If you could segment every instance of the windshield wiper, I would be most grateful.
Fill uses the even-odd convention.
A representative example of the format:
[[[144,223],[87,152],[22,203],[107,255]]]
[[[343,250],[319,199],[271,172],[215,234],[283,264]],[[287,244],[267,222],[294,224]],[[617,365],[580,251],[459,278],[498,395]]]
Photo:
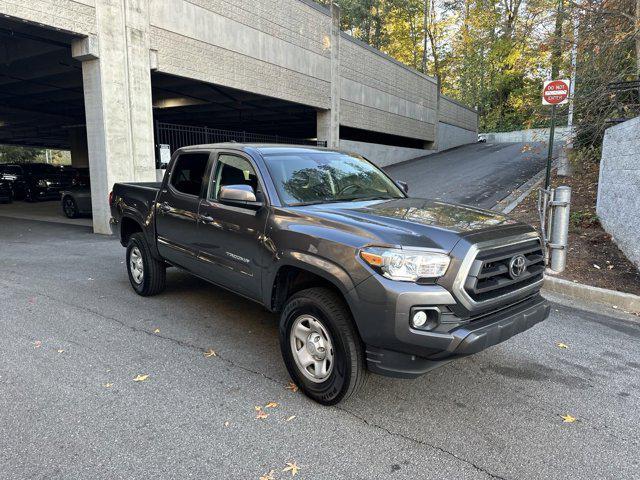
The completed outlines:
[[[322,199],[324,200],[319,200],[304,202],[291,203],[290,206],[305,206],[322,204],[333,203],[337,203],[345,201],[350,201],[347,199],[348,200],[336,199]]]
[[[386,195],[373,195],[375,196],[357,197],[351,197],[335,199],[327,199],[304,202],[293,203],[289,206],[305,206],[322,204],[337,203],[356,201],[386,200],[397,199],[403,197],[394,197]]]

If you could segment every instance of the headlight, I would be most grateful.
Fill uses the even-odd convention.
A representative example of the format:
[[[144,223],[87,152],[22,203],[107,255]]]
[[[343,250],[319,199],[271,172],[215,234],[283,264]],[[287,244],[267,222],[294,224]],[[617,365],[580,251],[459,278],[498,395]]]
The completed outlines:
[[[38,180],[37,185],[39,187],[46,188],[49,184],[49,182],[45,180]]]
[[[394,280],[405,281],[415,281],[422,278],[435,278],[443,276],[445,274],[450,262],[450,257],[445,254],[434,252],[406,249],[399,249],[375,247],[371,247],[360,250],[360,255],[363,260],[371,266],[378,270],[386,277]]]

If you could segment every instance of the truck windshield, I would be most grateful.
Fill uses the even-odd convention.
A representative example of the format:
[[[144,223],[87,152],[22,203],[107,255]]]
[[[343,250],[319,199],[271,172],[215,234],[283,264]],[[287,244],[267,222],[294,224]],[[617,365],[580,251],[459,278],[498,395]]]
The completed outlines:
[[[361,157],[334,152],[316,152],[294,152],[266,154],[264,158],[279,195],[283,203],[292,206],[348,201],[401,198],[405,196],[395,183],[376,167]]]

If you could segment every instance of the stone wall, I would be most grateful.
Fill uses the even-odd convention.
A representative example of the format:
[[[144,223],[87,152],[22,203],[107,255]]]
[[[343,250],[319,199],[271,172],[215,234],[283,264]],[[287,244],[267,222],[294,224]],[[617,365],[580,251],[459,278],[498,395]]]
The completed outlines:
[[[483,134],[489,143],[504,143],[521,142],[525,143],[536,142],[543,142],[547,143],[549,138],[549,128],[540,128],[538,129],[529,129],[507,132],[495,132],[483,133]],[[569,132],[568,127],[555,127],[554,138],[554,144],[563,142],[567,139]]]
[[[439,121],[443,123],[471,131],[475,133],[477,132],[478,124],[478,116],[476,111],[448,97],[441,95],[439,109]]]
[[[330,50],[326,40],[330,26],[330,17],[298,0],[265,0],[261,1],[235,0],[191,0],[151,0],[150,12],[151,34],[151,48],[158,51],[158,71],[204,81],[320,108],[330,108]]]
[[[431,141],[435,140],[435,116],[437,88],[435,80],[399,64],[351,37],[343,33],[340,48],[341,102],[340,123],[346,126]]]
[[[47,25],[67,32],[84,35],[88,35],[96,32],[95,0],[2,0],[0,4],[0,15],[18,18],[31,22]]]
[[[607,129],[603,141],[597,204],[597,213],[602,224],[606,231],[611,234],[614,240],[627,257],[640,268],[640,116],[636,118]]]

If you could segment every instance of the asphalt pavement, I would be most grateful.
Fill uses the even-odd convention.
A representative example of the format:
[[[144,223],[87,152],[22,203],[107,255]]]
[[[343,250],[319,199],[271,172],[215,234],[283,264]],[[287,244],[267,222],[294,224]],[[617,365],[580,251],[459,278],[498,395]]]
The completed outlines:
[[[547,146],[541,141],[531,143],[479,143],[462,146],[435,154],[410,160],[384,169],[395,179],[407,182],[412,196],[450,201],[490,208],[527,181],[546,166]]]
[[[587,312],[554,304],[550,318],[532,329],[482,353],[455,362],[412,381],[371,376],[362,393],[337,407],[323,407],[286,388],[289,378],[280,357],[277,339],[277,318],[259,306],[174,269],[169,269],[167,290],[160,296],[145,299],[134,294],[125,275],[124,250],[115,239],[92,234],[87,227],[0,218],[0,479],[86,479],[185,478],[256,479],[273,469],[275,478],[292,478],[284,469],[289,461],[301,467],[296,478],[313,479],[517,479],[640,478],[639,434],[640,416],[640,324],[635,317]],[[256,405],[269,415],[257,420]],[[139,375],[148,375],[144,381],[133,381]],[[211,348],[218,356],[204,357]],[[566,414],[577,421],[564,423]]]

